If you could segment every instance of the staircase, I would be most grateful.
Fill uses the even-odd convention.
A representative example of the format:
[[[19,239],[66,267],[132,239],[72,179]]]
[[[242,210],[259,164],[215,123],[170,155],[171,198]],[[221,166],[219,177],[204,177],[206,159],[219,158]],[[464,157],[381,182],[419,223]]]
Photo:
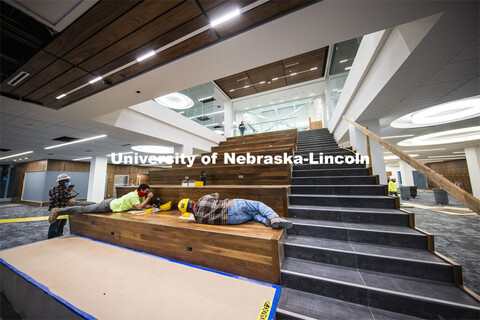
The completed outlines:
[[[378,177],[371,175],[370,169],[358,164],[327,165],[294,165],[289,210],[289,216],[294,225],[287,233],[284,249],[285,257],[281,271],[283,288],[275,319],[416,319],[420,318],[435,319],[480,319],[480,303],[453,283],[453,266],[428,250],[428,239],[426,235],[410,227],[408,214],[399,210],[399,198],[387,196],[387,186],[378,184]],[[313,151],[317,156],[321,152],[325,155],[349,155],[351,151],[339,148],[332,135],[325,129],[299,132],[297,154],[305,155]]]

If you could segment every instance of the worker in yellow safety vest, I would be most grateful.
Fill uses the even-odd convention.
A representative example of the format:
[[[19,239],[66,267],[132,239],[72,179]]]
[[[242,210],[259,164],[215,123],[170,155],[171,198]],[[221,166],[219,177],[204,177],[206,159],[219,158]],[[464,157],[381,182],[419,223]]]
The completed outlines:
[[[391,179],[390,180],[388,184],[388,190],[390,195],[398,196],[396,181],[396,180],[393,176],[389,178]]]

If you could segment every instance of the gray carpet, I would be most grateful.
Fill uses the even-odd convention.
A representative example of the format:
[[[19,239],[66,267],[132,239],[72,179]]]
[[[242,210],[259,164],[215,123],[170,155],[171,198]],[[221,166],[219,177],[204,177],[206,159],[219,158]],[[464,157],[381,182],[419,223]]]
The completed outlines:
[[[49,226],[48,221],[43,221],[18,222],[12,223],[0,223],[0,250],[39,241],[46,240]],[[1,204],[0,207],[0,219],[6,219],[30,217],[49,216],[48,207],[32,207],[24,205]],[[67,223],[64,229],[64,235],[69,234],[69,224]]]
[[[405,210],[415,213],[416,226],[421,229],[435,236],[435,247],[438,252],[450,258],[462,266],[464,282],[465,285],[480,295],[480,216],[476,215],[457,215],[442,213],[430,210],[409,207]],[[443,207],[435,204],[433,192],[429,190],[418,190],[418,198],[407,200],[401,200],[402,203],[413,203],[440,208]],[[448,206],[461,208],[465,208],[465,206],[449,195],[449,202]]]

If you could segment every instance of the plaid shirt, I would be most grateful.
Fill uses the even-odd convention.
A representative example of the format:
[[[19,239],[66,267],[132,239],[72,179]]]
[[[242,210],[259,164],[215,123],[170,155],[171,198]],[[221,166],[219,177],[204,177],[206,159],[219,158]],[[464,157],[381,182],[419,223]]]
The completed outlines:
[[[68,190],[67,187],[61,185],[57,185],[49,190],[50,201],[49,210],[56,207],[57,208],[62,208],[66,207],[67,202],[72,198],[71,191]]]
[[[215,194],[206,195],[200,198],[194,207],[192,212],[195,218],[196,222],[206,224],[220,224],[224,225],[228,224],[228,199],[223,200],[219,200],[219,193],[213,193]]]

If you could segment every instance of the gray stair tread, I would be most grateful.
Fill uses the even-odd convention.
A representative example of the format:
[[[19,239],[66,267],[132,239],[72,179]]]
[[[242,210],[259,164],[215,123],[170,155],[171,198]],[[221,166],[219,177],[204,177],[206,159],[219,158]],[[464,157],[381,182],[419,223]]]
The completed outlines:
[[[326,249],[346,251],[354,253],[375,255],[408,260],[414,260],[423,262],[427,262],[439,264],[449,265],[449,264],[427,250],[379,245],[344,241],[331,239],[327,239],[304,236],[292,235],[288,235],[285,242],[287,244],[291,244],[302,245]]]
[[[291,271],[297,273],[323,278],[330,281],[340,281],[344,283],[365,287],[375,290],[387,290],[393,293],[398,293],[438,300],[448,304],[451,303],[461,304],[480,309],[480,304],[473,298],[454,284],[450,283],[434,281],[391,274],[338,266],[292,258],[285,258],[282,267],[282,271]]]
[[[404,320],[414,320],[418,318],[390,312],[344,301],[287,288],[282,288],[281,296],[278,305],[278,309],[289,311],[315,319],[341,319],[350,320],[354,319],[361,320],[377,320],[381,319]]]
[[[399,210],[394,209],[372,208],[367,208],[345,207],[320,206],[300,205],[289,205],[289,209],[306,209],[314,211],[317,210],[325,211],[344,212],[358,212],[359,214],[364,213],[374,213],[389,214],[393,214],[408,215],[407,213]]]
[[[376,224],[354,223],[349,223],[338,221],[318,220],[295,218],[289,218],[290,221],[295,224],[307,225],[330,227],[348,229],[362,230],[369,231],[385,232],[407,234],[424,235],[416,230],[407,226],[383,225]]]

